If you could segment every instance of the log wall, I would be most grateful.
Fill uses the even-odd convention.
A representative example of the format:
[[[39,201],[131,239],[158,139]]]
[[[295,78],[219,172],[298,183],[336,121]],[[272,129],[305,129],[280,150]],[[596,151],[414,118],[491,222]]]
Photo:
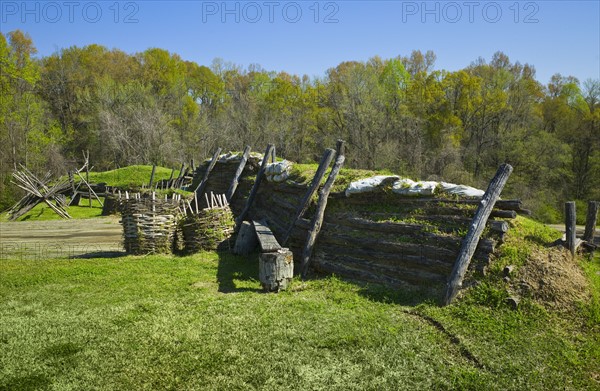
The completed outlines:
[[[314,249],[312,266],[317,272],[334,273],[340,276],[397,287],[432,286],[444,288],[460,250],[462,240],[468,229],[479,202],[472,200],[447,199],[420,197],[409,197],[379,192],[346,197],[341,193],[331,195],[322,228]],[[279,241],[285,236],[300,202],[307,189],[306,185],[290,183],[280,184],[262,181],[254,204],[248,214],[247,220],[265,220]],[[518,200],[498,202],[475,253],[471,269],[483,269],[489,261],[490,256],[501,242],[508,227],[505,220],[516,217],[516,213],[527,213]],[[315,207],[313,203],[304,216],[296,222],[286,246],[293,252],[295,262],[299,264]],[[232,163],[217,163],[208,180],[207,191],[222,193],[228,189],[238,164]],[[257,166],[249,164],[242,175],[238,190],[232,201],[232,210],[236,216],[244,206],[244,202],[252,186]],[[196,180],[201,179],[208,162],[196,170]]]

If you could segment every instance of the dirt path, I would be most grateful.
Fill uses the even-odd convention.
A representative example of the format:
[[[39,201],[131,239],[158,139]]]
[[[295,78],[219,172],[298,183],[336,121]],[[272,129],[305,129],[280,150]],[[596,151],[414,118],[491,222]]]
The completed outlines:
[[[30,259],[39,259],[59,257],[100,256],[113,256],[123,252],[122,241],[122,229],[117,217],[104,217],[89,219],[42,221],[32,222],[27,221],[21,222],[0,222],[0,259],[19,257]]]
[[[548,224],[548,226],[561,232],[565,233],[565,225],[563,224]],[[585,229],[585,226],[581,225],[577,225],[576,228],[576,233],[577,237],[582,237],[584,233]],[[594,238],[594,242],[597,244],[600,244],[600,228],[597,228],[596,231]]]

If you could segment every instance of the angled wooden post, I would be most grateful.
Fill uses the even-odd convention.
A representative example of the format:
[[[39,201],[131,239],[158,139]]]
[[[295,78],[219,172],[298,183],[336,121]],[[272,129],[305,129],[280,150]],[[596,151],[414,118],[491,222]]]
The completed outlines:
[[[588,210],[586,218],[586,223],[584,235],[583,240],[592,244],[593,244],[594,240],[598,214],[599,203],[595,201],[588,201]]]
[[[332,169],[323,187],[319,193],[319,199],[317,205],[317,210],[312,220],[310,229],[309,229],[307,242],[303,250],[301,262],[301,273],[303,278],[305,278],[309,267],[312,254],[316,240],[321,228],[329,195],[336,178],[344,163],[345,159],[344,149],[345,143],[343,140],[338,140],[336,151],[336,160]]]
[[[576,248],[576,207],[575,202],[571,201],[565,203],[565,222],[566,242],[566,246],[570,251],[572,256],[576,255],[575,254]]]
[[[197,195],[200,196],[204,193],[208,180],[210,174],[216,164],[221,153],[222,148],[217,148],[204,174],[204,176],[202,180],[198,185],[196,189],[194,190]],[[196,205],[196,208],[198,208],[198,205]]]
[[[152,188],[154,181],[155,174],[156,168],[156,164],[154,164],[152,168],[151,175],[148,187],[149,189]]]
[[[91,187],[89,183],[89,150],[87,150],[87,155],[85,152],[84,154],[86,166],[86,183],[88,187],[88,192],[89,206],[91,209],[92,205],[92,191]]]
[[[472,257],[476,249],[481,235],[486,225],[488,219],[513,169],[509,164],[502,164],[499,168],[496,174],[490,183],[480,202],[470,227],[462,243],[458,257],[454,265],[447,287],[444,303],[446,305],[450,304],[457,294],[461,286]]]
[[[246,202],[246,204],[243,210],[237,218],[235,231],[238,232],[241,225],[249,211],[253,203],[264,175],[265,170],[274,147],[272,144],[268,144],[264,154],[261,166],[256,176],[254,184]]]
[[[229,188],[226,194],[227,201],[231,201],[239,183],[239,179],[242,174],[245,167],[250,154],[251,148],[250,146],[246,146],[242,155],[241,161],[239,163],[231,183]]]
[[[80,172],[77,169],[76,172],[79,177],[82,181],[88,188],[88,191],[90,199],[90,205],[91,203],[91,195],[93,194],[94,196],[100,204],[102,207],[103,205],[103,204],[99,197],[92,188],[92,186],[90,185],[88,180],[82,176]],[[86,175],[87,178],[90,178],[88,177],[90,176]]]
[[[289,239],[296,223],[306,211],[314,194],[318,188],[325,173],[330,164],[336,152],[332,149],[327,149],[324,153],[310,185],[298,206],[291,221],[290,225],[282,240],[282,245],[285,245]]]
[[[181,174],[176,187],[178,188],[182,188],[185,181],[185,177],[187,176],[189,169],[190,168],[184,165],[184,168]]]
[[[182,163],[179,172],[178,177],[170,184],[172,189],[173,187],[177,188],[178,186],[180,181],[184,174],[185,163]]]

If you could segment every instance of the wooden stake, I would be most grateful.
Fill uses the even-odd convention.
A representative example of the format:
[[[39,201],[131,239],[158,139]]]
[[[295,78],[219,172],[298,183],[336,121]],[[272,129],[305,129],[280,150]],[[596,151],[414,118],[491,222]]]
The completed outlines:
[[[595,201],[588,201],[588,209],[586,219],[586,223],[584,235],[583,240],[593,244],[594,240],[598,214],[599,203]]]
[[[576,245],[576,207],[575,202],[571,201],[565,203],[565,221],[566,243],[566,247],[570,251],[572,256],[575,257]]]
[[[86,173],[86,183],[88,187],[88,191],[89,205],[90,209],[92,206],[92,191],[91,187],[89,183],[89,151],[88,149],[87,154],[87,156],[84,152],[85,161]]]
[[[215,196],[213,192],[211,191],[210,195],[211,197],[211,209],[217,207],[216,197]]]
[[[179,187],[179,183],[182,177],[183,177],[185,164],[183,163],[182,163],[180,168],[178,177],[171,183],[170,182],[170,186],[171,188],[176,187],[178,188]]]
[[[250,154],[251,148],[250,146],[246,146],[242,155],[241,161],[239,163],[231,183],[229,188],[226,194],[226,197],[228,201],[232,199],[235,192],[239,183],[239,179],[242,174]]]
[[[282,242],[284,247],[289,239],[297,221],[301,218],[306,211],[314,194],[318,188],[335,154],[334,149],[327,149],[323,155],[316,172],[311,182],[310,186],[307,190],[296,210],[287,231],[284,236]]]
[[[210,174],[218,160],[219,157],[222,149],[221,148],[217,148],[204,174],[204,176],[201,182],[200,182],[195,190],[196,193],[200,194],[204,193],[208,180]]]
[[[488,219],[513,169],[509,164],[502,164],[488,186],[476,212],[469,230],[462,243],[460,251],[449,280],[444,301],[445,306],[450,304],[457,294],[461,286],[472,257],[476,249],[481,235],[486,225]]]
[[[152,168],[151,175],[149,183],[148,188],[152,188],[154,181],[155,173],[156,169],[156,165],[154,164]]]
[[[246,216],[250,210],[256,196],[258,189],[263,178],[265,169],[268,163],[269,157],[274,146],[271,144],[269,144],[266,149],[262,162],[261,166],[256,176],[255,182],[249,195],[244,208],[236,220],[236,227],[235,232],[239,231],[239,229]]]
[[[345,160],[344,149],[345,142],[342,140],[338,140],[337,147],[337,154],[335,162],[331,172],[328,177],[325,184],[319,193],[319,199],[317,205],[317,210],[311,223],[311,227],[308,234],[308,238],[302,254],[301,267],[301,273],[303,278],[305,278],[309,267],[314,246],[322,225],[329,194],[337,176],[343,165]]]

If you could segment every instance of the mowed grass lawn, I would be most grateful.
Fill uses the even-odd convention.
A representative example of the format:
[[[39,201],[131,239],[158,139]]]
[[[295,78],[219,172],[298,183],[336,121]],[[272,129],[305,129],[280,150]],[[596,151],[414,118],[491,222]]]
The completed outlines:
[[[257,254],[247,258],[213,253],[204,253],[189,257],[153,256],[104,259],[0,260],[0,389],[5,390],[272,390],[428,390],[433,389],[512,390],[599,389],[600,372],[598,327],[584,319],[576,320],[529,305],[516,312],[503,305],[495,309],[468,301],[442,308],[418,298],[373,286],[363,286],[330,277],[303,282],[296,279],[287,291],[276,294],[262,294],[257,277]]]

